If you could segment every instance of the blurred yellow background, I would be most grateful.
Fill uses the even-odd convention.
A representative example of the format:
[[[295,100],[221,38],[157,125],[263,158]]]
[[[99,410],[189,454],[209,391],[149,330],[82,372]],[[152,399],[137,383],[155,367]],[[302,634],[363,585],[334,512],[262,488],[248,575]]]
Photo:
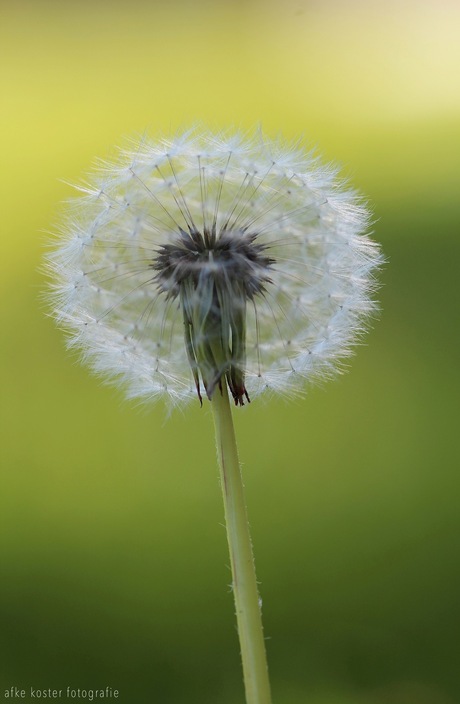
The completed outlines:
[[[374,235],[389,260],[382,275],[382,313],[345,376],[294,403],[256,403],[235,413],[262,597],[275,704],[456,704],[460,699],[458,653],[460,575],[458,306],[460,146],[460,5],[452,0],[361,1],[253,0],[249,2],[34,2],[19,1],[1,5],[0,42],[2,232],[0,242],[1,390],[0,701],[9,687],[117,688],[126,704],[242,703],[243,694],[210,411],[196,404],[166,420],[163,407],[140,410],[91,376],[65,351],[63,335],[46,315],[40,266],[49,232],[56,228],[60,202],[74,194],[62,180],[77,182],[96,156],[105,157],[127,136],[147,130],[152,135],[200,122],[213,128],[262,126],[267,133],[298,137],[344,167],[343,174],[372,200],[376,219]]]

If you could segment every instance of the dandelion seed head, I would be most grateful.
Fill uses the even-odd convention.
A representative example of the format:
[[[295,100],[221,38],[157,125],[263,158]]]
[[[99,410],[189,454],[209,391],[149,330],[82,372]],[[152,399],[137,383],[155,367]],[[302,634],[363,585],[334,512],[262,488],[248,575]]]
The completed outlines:
[[[176,404],[206,393],[210,399],[220,383],[227,383],[237,406],[265,392],[286,395],[302,393],[308,382],[337,372],[374,311],[375,272],[382,260],[377,246],[368,238],[369,212],[357,194],[341,184],[333,167],[321,165],[316,156],[257,135],[250,138],[237,133],[203,134],[197,130],[155,141],[143,137],[122,150],[114,163],[100,162],[88,182],[79,187],[81,195],[70,203],[60,229],[60,244],[49,256],[55,317],[69,332],[69,345],[82,351],[83,359],[106,378],[123,384],[129,396],[150,400],[164,395]]]

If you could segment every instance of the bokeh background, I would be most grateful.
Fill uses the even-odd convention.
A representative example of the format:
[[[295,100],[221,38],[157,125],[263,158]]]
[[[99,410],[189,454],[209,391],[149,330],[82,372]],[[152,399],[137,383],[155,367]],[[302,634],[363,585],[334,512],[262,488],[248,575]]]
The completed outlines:
[[[151,135],[202,121],[213,128],[262,126],[268,134],[303,135],[306,143],[342,165],[344,174],[372,200],[376,235],[389,262],[382,273],[382,312],[345,377],[312,390],[302,402],[254,403],[235,415],[260,582],[275,704],[455,704],[460,701],[459,310],[460,5],[453,0],[297,0],[198,2],[21,1],[0,3],[1,170],[0,383],[1,402],[0,702],[9,688],[116,688],[125,704],[235,704],[244,700],[210,412],[196,404],[167,418],[162,406],[141,410],[95,379],[65,351],[63,335],[46,315],[40,263],[61,202],[73,193],[62,180],[77,181],[97,156],[105,157],[127,136],[147,129]]]

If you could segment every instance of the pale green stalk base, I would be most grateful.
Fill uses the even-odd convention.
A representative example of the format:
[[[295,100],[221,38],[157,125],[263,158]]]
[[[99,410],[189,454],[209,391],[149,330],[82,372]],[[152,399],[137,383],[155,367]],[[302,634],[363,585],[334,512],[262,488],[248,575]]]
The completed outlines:
[[[237,621],[240,644],[247,704],[270,704],[271,699],[261,615],[252,549],[245,505],[243,487],[230,405],[225,380],[221,380],[222,391],[217,387],[213,394],[212,404],[225,513],[227,535],[229,547]]]

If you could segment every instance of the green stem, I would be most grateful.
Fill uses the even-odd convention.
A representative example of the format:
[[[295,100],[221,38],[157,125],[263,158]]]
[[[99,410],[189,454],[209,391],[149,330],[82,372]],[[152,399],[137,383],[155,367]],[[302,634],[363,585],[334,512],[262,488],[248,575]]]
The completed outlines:
[[[222,390],[216,388],[212,398],[212,404],[225,513],[227,535],[229,547],[237,621],[240,644],[247,704],[270,704],[271,699],[260,606],[250,535],[244,499],[244,493],[229,399],[225,379],[221,381]]]

